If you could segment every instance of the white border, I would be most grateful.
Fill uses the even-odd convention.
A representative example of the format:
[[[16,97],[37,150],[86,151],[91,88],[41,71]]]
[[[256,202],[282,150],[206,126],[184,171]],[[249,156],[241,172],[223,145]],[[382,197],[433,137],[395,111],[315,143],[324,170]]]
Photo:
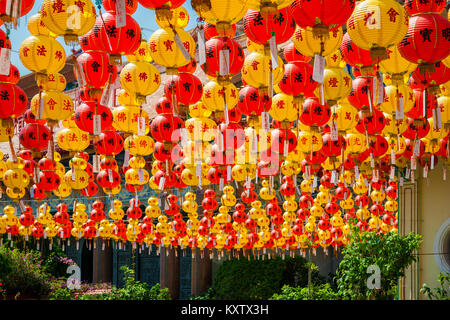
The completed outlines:
[[[450,218],[448,218],[441,226],[437,232],[435,238],[433,250],[435,254],[435,258],[437,264],[442,272],[450,273],[450,266],[446,261],[445,256],[441,254],[436,254],[437,253],[442,253],[444,248],[444,241],[446,237],[450,231]]]

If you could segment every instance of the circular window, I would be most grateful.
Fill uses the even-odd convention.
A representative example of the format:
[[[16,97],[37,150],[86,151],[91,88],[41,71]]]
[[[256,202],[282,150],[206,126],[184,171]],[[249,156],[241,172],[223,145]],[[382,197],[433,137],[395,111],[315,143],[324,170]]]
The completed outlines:
[[[437,232],[434,244],[434,248],[435,258],[438,265],[442,272],[450,273],[450,218],[445,221]]]

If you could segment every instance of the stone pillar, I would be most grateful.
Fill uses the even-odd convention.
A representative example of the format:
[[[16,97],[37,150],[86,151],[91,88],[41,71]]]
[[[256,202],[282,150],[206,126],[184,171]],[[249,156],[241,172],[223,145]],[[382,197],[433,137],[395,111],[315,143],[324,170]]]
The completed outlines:
[[[178,252],[175,256],[175,248],[170,248],[162,247],[160,253],[160,282],[161,288],[168,288],[172,299],[179,299],[179,293],[180,283],[179,279],[180,275],[180,263],[179,259],[180,253]]]
[[[197,296],[201,293],[206,292],[212,284],[212,261],[210,258],[208,249],[205,249],[203,253],[203,259],[201,256],[199,247],[193,250],[194,258],[192,264],[192,295]]]
[[[113,277],[112,273],[113,263],[113,253],[112,244],[105,241],[104,240],[102,244],[102,239],[96,239],[97,243],[93,253],[93,283],[108,282],[112,283]]]

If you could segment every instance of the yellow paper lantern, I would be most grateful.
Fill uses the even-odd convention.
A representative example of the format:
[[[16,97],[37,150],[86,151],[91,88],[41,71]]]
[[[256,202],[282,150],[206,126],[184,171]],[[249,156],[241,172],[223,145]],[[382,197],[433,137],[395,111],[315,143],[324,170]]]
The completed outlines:
[[[359,119],[357,109],[352,106],[351,104],[346,101],[341,101],[336,105],[331,108],[332,115],[330,121],[336,122],[337,128],[341,133],[353,129],[356,125]]]
[[[124,142],[124,146],[125,150],[129,150],[130,154],[134,156],[145,156],[149,155],[153,153],[155,143],[153,139],[149,136],[141,136],[133,135],[128,137],[127,137]]]
[[[36,79],[46,77],[45,74],[52,73],[56,73],[64,67],[66,60],[65,50],[59,42],[53,38],[41,35],[34,35],[27,38],[23,41],[19,50],[19,54],[21,62],[26,68],[39,74]]]
[[[403,84],[405,76],[408,77],[410,73],[416,69],[417,65],[409,61],[402,57],[399,51],[397,46],[393,46],[387,49],[388,59],[383,60],[379,63],[380,71],[384,74],[388,74],[390,77],[393,84]]]
[[[256,88],[268,88],[269,82],[269,73],[271,69],[271,55],[265,55],[264,52],[256,51],[246,56],[245,59],[244,64],[241,70],[242,78],[247,84]],[[283,76],[284,72],[284,66],[283,62],[278,55],[278,66],[272,70],[273,85],[278,84],[281,80]]]
[[[406,149],[406,141],[404,137],[400,135],[398,136],[390,136],[386,137],[386,139],[388,143],[388,149],[387,154],[391,154],[393,152],[392,151],[397,155],[403,154]]]
[[[114,108],[112,112],[114,120],[112,125],[116,130],[126,132],[126,133],[137,134],[139,125],[139,118],[144,116],[145,123],[148,124],[150,120],[148,113],[139,106],[128,105],[126,106],[121,106]],[[145,128],[145,134],[149,134],[150,126],[146,125]]]
[[[355,45],[363,49],[371,51],[371,55],[373,59],[388,59],[386,48],[397,45],[405,36],[408,30],[408,16],[406,11],[402,5],[393,0],[366,0],[357,4],[352,14],[347,22],[347,32]]]
[[[175,34],[172,29],[159,29],[152,34],[148,42],[151,57],[156,63],[166,67],[166,74],[173,74],[177,73],[176,68],[186,65],[191,60],[185,58],[181,50],[174,41]],[[189,54],[191,58],[195,56],[195,41],[189,33],[180,28],[173,28],[179,37],[184,47]]]
[[[297,26],[296,30],[292,38],[296,49],[302,54],[306,56],[313,57],[317,54],[321,56],[327,56],[331,54],[336,51],[339,47],[342,41],[343,34],[342,27],[332,29],[328,31],[328,37],[322,36],[314,36],[312,28],[308,28],[304,29]]]
[[[425,137],[426,138],[437,143],[438,140],[443,138],[447,136],[448,132],[443,128],[435,128],[434,122],[434,118],[432,117],[427,119],[430,127],[430,129]]]
[[[384,113],[385,121],[385,126],[383,130],[383,134],[395,136],[400,135],[408,129],[408,125],[407,118],[401,119],[396,119],[393,115],[388,113]]]
[[[323,145],[323,142],[322,137],[319,132],[304,131],[300,131],[297,139],[297,143],[299,147],[299,150],[304,153],[316,152],[322,149]]]
[[[53,190],[54,195],[60,198],[65,198],[69,196],[71,194],[72,190],[72,189],[69,184],[64,181],[62,181],[56,190]]]
[[[219,35],[224,35],[225,31],[231,29],[231,25],[240,21],[246,13],[248,8],[246,1],[234,0],[195,0],[191,2],[192,8],[196,11],[200,18],[209,23],[215,25]]]
[[[399,84],[396,86],[392,85],[385,87],[385,97],[383,103],[381,104],[381,108],[383,112],[395,115],[396,111],[400,112],[400,99],[402,99],[403,107],[403,112],[404,114],[410,111],[415,105],[415,96],[413,91],[408,85],[404,84]]]
[[[34,115],[39,115],[50,123],[54,125],[60,120],[64,120],[69,118],[73,114],[74,110],[74,105],[72,99],[67,95],[62,92],[56,91],[43,91],[40,93],[35,95],[32,99],[30,103],[31,109]],[[40,109],[41,103],[43,103],[42,115]],[[41,102],[42,98],[43,102]]]
[[[344,61],[341,53],[340,50],[337,50],[332,53],[326,56],[325,59],[326,63],[326,67],[331,68],[345,68],[346,66],[346,62]]]
[[[440,108],[441,112],[441,117],[442,125],[443,123],[445,129],[448,130],[450,129],[450,96],[448,95],[444,95],[446,96],[442,96],[437,99],[438,107]]]
[[[66,86],[66,81],[65,76],[59,73],[49,73],[46,75],[47,76],[37,80],[37,86],[42,90],[47,91],[51,90],[55,91],[59,91],[61,92],[65,90]]]
[[[96,20],[96,12],[94,6],[90,0],[44,0],[41,9],[41,18],[48,29],[52,32],[60,36],[64,36],[65,43],[68,44],[78,43],[78,36],[84,35],[93,28]]]
[[[67,128],[62,130],[57,133],[57,143],[59,147],[63,150],[74,152],[84,151],[90,144],[89,134],[75,127],[71,128]]]
[[[50,31],[45,25],[41,17],[41,15],[39,11],[38,13],[30,17],[28,21],[27,28],[31,35],[39,35],[50,36],[56,39],[57,35]]]
[[[189,106],[189,115],[192,117],[209,117],[212,113],[201,100],[198,102]]]
[[[12,138],[14,135],[14,123],[12,119],[0,119],[0,142],[8,142],[10,138]],[[3,158],[0,158],[0,162],[1,160]],[[0,173],[1,175],[1,171]]]
[[[117,101],[119,105],[120,105],[129,106],[127,105],[139,106],[138,102],[136,100],[136,96],[134,93],[130,93],[123,89],[120,89],[118,94],[117,97]]]
[[[64,180],[72,189],[77,190],[81,190],[87,187],[89,183],[89,175],[85,170],[79,169],[73,169],[69,170],[68,170],[64,177]],[[75,171],[74,177],[73,178],[72,171],[73,170]]]
[[[139,47],[133,54],[127,55],[126,56],[128,61],[131,62],[141,61],[146,62],[152,62],[152,59],[149,50],[148,44],[146,40],[141,38],[141,42]]]
[[[183,7],[181,6],[176,8],[170,9],[170,13],[167,18],[162,16],[156,15],[156,23],[162,28],[168,28],[172,27],[181,28],[183,29],[188,25],[189,21],[189,16],[188,11]]]
[[[272,99],[272,105],[269,111],[270,116],[275,120],[281,122],[292,122],[299,119],[300,113],[300,106],[295,102],[293,96],[282,93],[277,93]]]
[[[331,67],[324,69],[324,76],[323,83],[324,97],[327,103],[330,107],[335,105],[339,101],[346,98],[350,93],[352,89],[352,80],[350,76],[344,69]],[[320,86],[315,91],[316,96],[320,96]]]
[[[239,92],[235,85],[230,82],[224,85],[219,84],[216,80],[211,80],[204,85],[203,90],[202,102],[208,109],[213,112],[225,110],[225,103],[227,106],[228,110],[233,109],[237,105],[239,97]]]
[[[23,189],[23,188],[27,187],[30,181],[30,178],[27,172],[21,168],[16,167],[14,168],[8,169],[5,173],[3,177],[3,182],[5,186],[9,188],[15,192],[19,192],[19,189]]]
[[[367,148],[367,144],[365,135],[358,133],[348,133],[345,137],[347,144],[345,151],[352,154],[356,154],[364,152]]]
[[[161,82],[161,78],[159,72],[156,67],[151,64],[147,62],[139,61],[128,63],[122,70],[120,74],[120,81],[122,88],[131,94],[135,94],[138,105],[140,105],[145,101],[145,97],[155,92],[159,87]]]

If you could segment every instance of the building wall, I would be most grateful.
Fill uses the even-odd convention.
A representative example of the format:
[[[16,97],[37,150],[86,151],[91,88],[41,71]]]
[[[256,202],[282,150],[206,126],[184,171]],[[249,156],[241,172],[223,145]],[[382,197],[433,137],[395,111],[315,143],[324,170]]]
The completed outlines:
[[[424,283],[432,287],[438,287],[438,276],[441,271],[435,259],[434,244],[437,232],[441,226],[450,216],[450,176],[447,177],[446,181],[443,181],[443,170],[442,165],[438,165],[435,169],[428,172],[428,179],[423,178],[423,172],[420,173],[420,177],[418,181],[418,198],[419,220],[419,234],[423,235],[423,241],[420,252],[419,263],[419,288]],[[420,296],[421,299],[426,297]]]

